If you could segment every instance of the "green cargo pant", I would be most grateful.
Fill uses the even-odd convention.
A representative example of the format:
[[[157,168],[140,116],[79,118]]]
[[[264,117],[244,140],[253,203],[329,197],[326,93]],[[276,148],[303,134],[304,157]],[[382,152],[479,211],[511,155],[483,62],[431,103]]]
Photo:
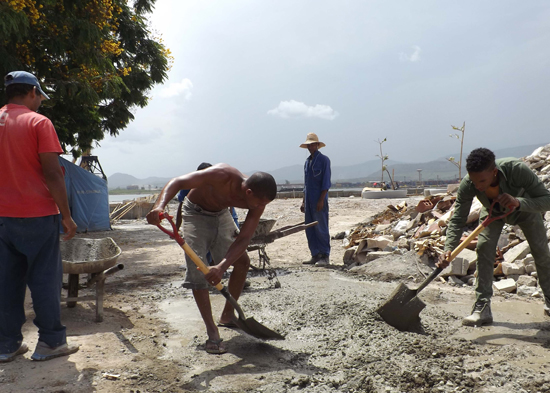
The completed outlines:
[[[550,252],[545,228],[541,213],[516,212],[506,218],[506,223],[513,225],[518,225],[522,230],[529,244],[531,253],[534,258],[540,286],[547,300],[550,301]],[[493,294],[493,278],[494,264],[497,244],[504,225],[504,220],[497,220],[488,225],[481,233],[478,237],[477,252],[478,259],[476,265],[477,269],[476,290],[476,300],[488,302]],[[487,212],[484,208],[480,218],[480,222],[485,218]]]

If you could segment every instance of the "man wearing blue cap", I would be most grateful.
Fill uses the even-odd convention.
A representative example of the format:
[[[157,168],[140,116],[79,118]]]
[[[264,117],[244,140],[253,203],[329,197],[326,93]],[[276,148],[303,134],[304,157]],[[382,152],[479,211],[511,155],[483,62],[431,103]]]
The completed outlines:
[[[41,361],[71,354],[78,350],[78,345],[68,345],[66,339],[66,328],[61,324],[60,299],[63,273],[59,243],[60,215],[66,241],[74,236],[77,227],[70,214],[63,173],[57,157],[63,152],[52,122],[44,116],[36,113],[42,101],[49,98],[44,92],[35,76],[25,71],[13,71],[4,77],[8,104],[0,109],[0,363],[12,361],[17,356],[26,353],[28,348],[23,339],[21,328],[25,321],[24,299],[27,285],[30,289],[35,313],[34,323],[38,328],[38,343],[31,359]]]

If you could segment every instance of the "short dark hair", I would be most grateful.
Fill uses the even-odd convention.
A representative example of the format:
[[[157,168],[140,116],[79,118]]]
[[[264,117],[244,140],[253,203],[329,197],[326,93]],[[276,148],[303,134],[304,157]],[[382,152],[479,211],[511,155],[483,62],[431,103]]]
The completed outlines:
[[[23,97],[27,95],[34,87],[33,85],[20,83],[17,83],[6,86],[6,97],[8,101],[14,98],[19,97]]]
[[[490,150],[485,148],[478,148],[471,151],[466,160],[466,168],[468,172],[476,172],[474,173],[482,172],[486,170],[491,169],[495,166],[495,157],[494,153]]]
[[[245,183],[246,187],[252,190],[255,196],[260,198],[267,199],[271,201],[275,199],[277,192],[277,186],[275,180],[272,175],[264,172],[256,172],[246,179]]]
[[[212,166],[212,164],[206,162],[202,162],[197,168],[197,170],[202,170]]]

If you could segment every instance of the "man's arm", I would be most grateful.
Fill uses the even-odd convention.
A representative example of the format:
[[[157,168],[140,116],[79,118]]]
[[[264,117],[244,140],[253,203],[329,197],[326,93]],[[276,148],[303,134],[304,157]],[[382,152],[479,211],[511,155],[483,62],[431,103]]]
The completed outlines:
[[[524,163],[521,162],[515,165],[512,171],[512,178],[516,186],[523,188],[525,191],[526,197],[518,197],[514,198],[519,202],[519,211],[532,212],[550,211],[550,192],[544,185],[533,171]]]
[[[220,282],[225,271],[236,262],[239,257],[245,252],[254,234],[256,228],[264,211],[264,207],[249,210],[239,234],[228,250],[223,260],[217,265],[210,268],[210,272],[206,276],[207,282],[213,282],[216,284]]]
[[[76,234],[77,226],[71,216],[67,196],[63,173],[59,161],[59,157],[58,153],[49,152],[51,153],[39,153],[40,160],[47,187],[55,202],[59,209],[62,216],[62,225],[65,233],[64,240],[69,240]]]
[[[212,167],[199,171],[197,171],[171,179],[165,186],[161,192],[151,211],[146,216],[149,224],[156,225],[160,224],[159,214],[163,212],[166,206],[175,196],[180,189],[191,189],[196,188],[205,183],[209,176],[213,176],[216,172],[210,169]]]

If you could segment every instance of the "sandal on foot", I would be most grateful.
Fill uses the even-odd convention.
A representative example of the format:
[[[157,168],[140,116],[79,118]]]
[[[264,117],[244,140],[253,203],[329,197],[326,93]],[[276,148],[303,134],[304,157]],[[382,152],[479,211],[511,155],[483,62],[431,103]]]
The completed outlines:
[[[207,341],[206,339],[205,349],[207,353],[212,354],[223,354],[227,352],[227,350],[223,344],[222,343],[223,339],[215,340],[208,339]],[[210,349],[209,345],[211,345]]]
[[[231,321],[225,323],[221,322],[218,322],[217,326],[219,327],[232,328],[238,328],[238,326],[235,322]]]

